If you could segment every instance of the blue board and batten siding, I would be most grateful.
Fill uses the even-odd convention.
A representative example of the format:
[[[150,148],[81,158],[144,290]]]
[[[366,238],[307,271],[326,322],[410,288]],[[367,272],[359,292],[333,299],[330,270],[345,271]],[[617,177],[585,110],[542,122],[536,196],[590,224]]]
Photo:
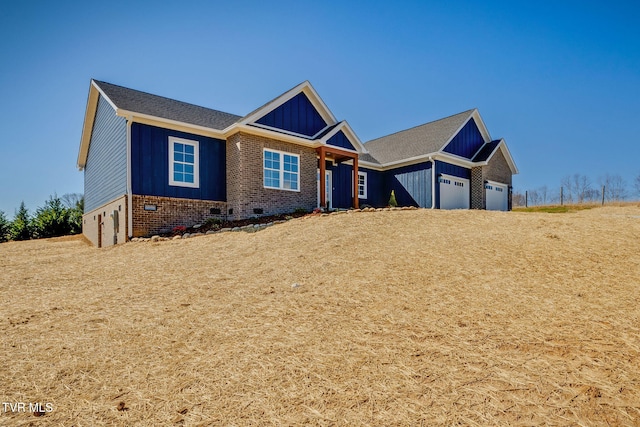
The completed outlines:
[[[482,147],[485,142],[473,118],[468,121],[450,142],[446,146],[443,151],[463,157],[471,159],[478,150]]]
[[[132,194],[219,201],[226,201],[226,141],[137,123],[133,123],[131,130]],[[192,188],[169,185],[169,161],[168,157],[169,143],[169,137],[176,137],[199,142],[199,188]]]
[[[308,136],[314,136],[328,125],[320,115],[304,93],[299,94],[256,121],[256,123]]]
[[[126,122],[124,118],[116,116],[115,112],[109,103],[100,95],[98,102],[86,164],[84,170],[84,183],[85,199],[84,210],[86,214],[127,193]]]
[[[351,150],[356,151],[356,150],[344,133],[345,132],[339,131],[333,136],[327,140],[327,144]]]

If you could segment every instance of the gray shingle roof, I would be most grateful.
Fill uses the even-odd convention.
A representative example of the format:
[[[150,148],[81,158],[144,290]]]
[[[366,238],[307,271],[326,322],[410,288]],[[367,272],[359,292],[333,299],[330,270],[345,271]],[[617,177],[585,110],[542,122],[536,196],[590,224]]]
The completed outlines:
[[[487,160],[493,153],[496,149],[501,140],[495,140],[488,143],[486,143],[474,157],[472,160],[474,162],[482,162]]]
[[[473,109],[451,116],[421,125],[402,131],[366,142],[365,147],[377,162],[384,164],[402,160],[439,151],[454,135],[457,130],[469,119],[474,111]]]
[[[218,130],[222,130],[242,118],[236,115],[191,104],[151,94],[100,81],[94,80],[97,85],[118,108],[133,112],[205,127]]]

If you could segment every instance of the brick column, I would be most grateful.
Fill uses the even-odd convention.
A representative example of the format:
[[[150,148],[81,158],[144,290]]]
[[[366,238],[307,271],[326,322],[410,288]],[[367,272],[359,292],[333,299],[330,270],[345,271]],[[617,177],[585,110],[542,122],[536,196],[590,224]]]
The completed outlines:
[[[480,166],[471,168],[471,209],[486,209],[486,204],[484,184],[484,180],[483,167]]]

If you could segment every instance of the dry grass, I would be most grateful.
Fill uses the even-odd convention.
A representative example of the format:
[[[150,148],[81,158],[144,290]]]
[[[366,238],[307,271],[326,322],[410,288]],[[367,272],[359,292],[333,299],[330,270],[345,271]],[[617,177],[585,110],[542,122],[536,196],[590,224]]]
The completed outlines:
[[[227,233],[169,242],[132,243],[99,251],[77,238],[0,244],[0,315],[0,401],[5,402],[52,402],[55,410],[38,419],[29,413],[0,413],[0,425],[108,426],[115,425],[377,425],[640,425],[640,207],[601,207],[565,215],[468,211],[404,211],[348,214],[295,220],[254,233]]]

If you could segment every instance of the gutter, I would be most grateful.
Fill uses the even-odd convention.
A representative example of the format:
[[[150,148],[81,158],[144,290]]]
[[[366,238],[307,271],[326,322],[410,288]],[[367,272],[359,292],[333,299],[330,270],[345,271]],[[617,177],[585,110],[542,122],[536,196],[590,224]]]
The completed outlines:
[[[435,181],[436,177],[435,172],[435,161],[430,155],[427,160],[430,161],[432,165],[432,204],[431,209],[435,209],[435,192],[436,186]]]

